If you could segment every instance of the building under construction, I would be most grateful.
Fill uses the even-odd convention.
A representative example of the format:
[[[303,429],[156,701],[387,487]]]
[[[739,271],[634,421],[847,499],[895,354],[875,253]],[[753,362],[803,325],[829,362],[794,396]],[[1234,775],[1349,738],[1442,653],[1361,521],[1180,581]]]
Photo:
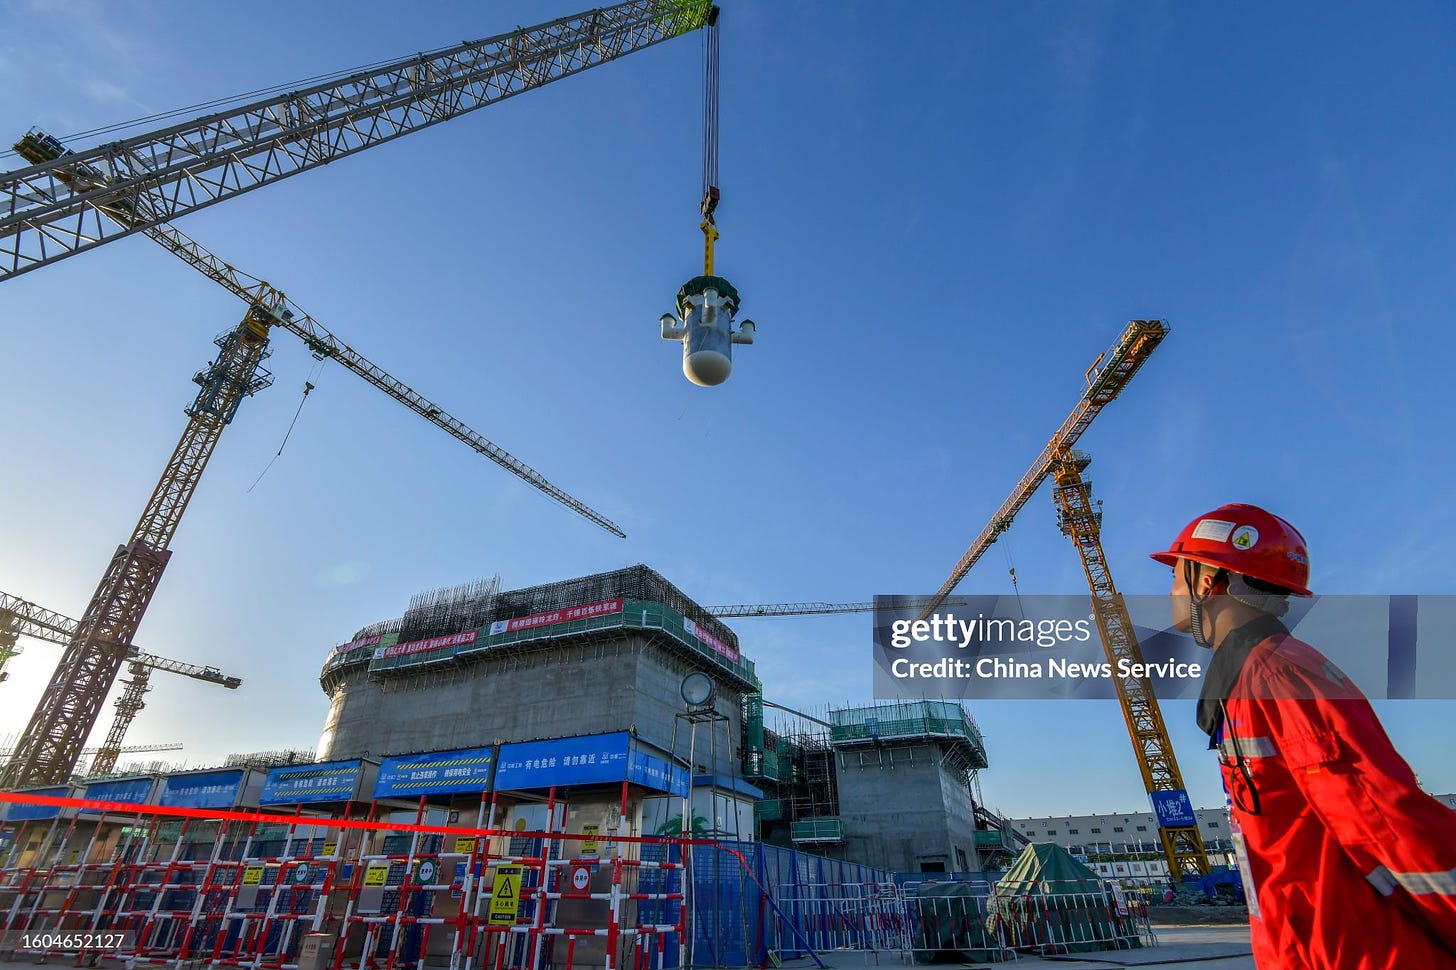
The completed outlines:
[[[490,744],[625,731],[664,752],[686,755],[682,678],[696,670],[709,674],[717,688],[712,706],[727,723],[729,737],[740,737],[744,698],[761,690],[752,662],[741,656],[736,635],[654,570],[638,565],[615,571],[512,591],[500,591],[498,579],[416,596],[402,618],[368,627],[334,650],[324,665],[320,683],[332,702],[319,747],[319,759],[327,760],[476,747]],[[695,775],[736,776],[731,744],[710,745],[706,736],[695,755]]]
[[[761,839],[788,844],[898,872],[956,872],[985,870],[1005,862],[1021,841],[976,804],[976,772],[987,766],[985,747],[975,722],[958,703],[939,701],[902,701],[866,707],[829,709],[825,720],[813,719],[813,727],[805,728],[801,717],[792,730],[777,732],[764,726],[762,697],[749,696],[746,707],[745,776],[767,794],[755,807]]]
[[[702,729],[692,753],[692,777],[705,827],[717,835],[756,838],[900,872],[980,871],[1007,859],[1014,837],[976,807],[974,773],[987,766],[985,747],[974,721],[957,702],[916,701],[832,710],[812,728],[777,732],[764,726],[762,688],[733,631],[653,570],[640,566],[512,591],[501,591],[498,579],[417,595],[402,618],[363,628],[327,658],[320,681],[332,703],[318,752],[321,760],[380,757],[624,731],[674,764],[686,764],[689,746],[683,678],[694,671],[709,674],[717,690],[696,721]]]

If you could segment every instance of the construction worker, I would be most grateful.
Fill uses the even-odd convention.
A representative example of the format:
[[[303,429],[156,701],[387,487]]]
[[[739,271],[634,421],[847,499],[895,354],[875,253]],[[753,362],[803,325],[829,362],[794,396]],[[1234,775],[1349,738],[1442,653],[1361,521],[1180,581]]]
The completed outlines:
[[[1172,605],[1174,624],[1213,652],[1198,705],[1198,722],[1218,752],[1249,910],[1254,958],[1261,970],[1379,970],[1402,968],[1456,968],[1456,814],[1420,789],[1411,769],[1394,748],[1363,694],[1337,667],[1313,647],[1291,636],[1281,621],[1291,595],[1310,596],[1308,551],[1303,536],[1286,521],[1252,505],[1226,505],[1189,522],[1168,550],[1151,557],[1173,568]]]

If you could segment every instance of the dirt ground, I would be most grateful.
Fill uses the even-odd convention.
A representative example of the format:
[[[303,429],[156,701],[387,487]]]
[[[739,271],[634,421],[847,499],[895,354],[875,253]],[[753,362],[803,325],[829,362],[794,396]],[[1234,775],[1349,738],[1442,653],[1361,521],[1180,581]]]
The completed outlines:
[[[1200,905],[1196,906],[1153,905],[1148,908],[1150,920],[1155,925],[1183,925],[1247,924],[1249,915],[1245,906]]]

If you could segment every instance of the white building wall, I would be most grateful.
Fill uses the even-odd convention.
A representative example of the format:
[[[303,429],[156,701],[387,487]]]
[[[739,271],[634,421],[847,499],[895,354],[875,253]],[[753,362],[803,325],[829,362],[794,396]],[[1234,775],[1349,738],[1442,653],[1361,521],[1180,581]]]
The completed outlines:
[[[1164,885],[1168,880],[1168,867],[1163,858],[1156,816],[1151,812],[1084,814],[1008,819],[1013,828],[1032,842],[1054,842],[1080,858],[1092,856],[1126,856],[1126,862],[1103,862],[1091,863],[1101,875],[1140,885]],[[1200,808],[1195,811],[1200,834],[1213,864],[1233,866],[1234,862],[1227,810],[1223,808]],[[1140,874],[1130,867],[1125,880],[1121,871],[1114,872],[1114,866],[1145,865],[1146,874]],[[1456,812],[1456,793],[1433,796]]]

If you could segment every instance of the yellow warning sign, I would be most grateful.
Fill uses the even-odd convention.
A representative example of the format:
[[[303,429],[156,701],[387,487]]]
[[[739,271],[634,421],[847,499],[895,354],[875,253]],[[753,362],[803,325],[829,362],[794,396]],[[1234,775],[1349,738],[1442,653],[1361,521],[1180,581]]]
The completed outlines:
[[[363,885],[367,887],[385,887],[390,867],[387,863],[383,864],[375,864],[371,863],[365,873]]]
[[[494,879],[488,921],[491,925],[510,925],[515,923],[520,899],[523,866],[499,866]]]
[[[257,886],[261,885],[264,866],[246,866],[242,880],[242,886]]]
[[[595,824],[583,825],[583,835],[593,837],[585,839],[581,842],[580,853],[582,857],[596,857],[599,853],[599,845],[595,836],[599,834],[600,828]]]
[[[473,852],[475,847],[475,838],[456,838],[454,845],[454,853],[468,854]]]
[[[338,846],[338,841],[328,841],[323,844],[321,855],[326,856],[332,856],[336,854]]]

